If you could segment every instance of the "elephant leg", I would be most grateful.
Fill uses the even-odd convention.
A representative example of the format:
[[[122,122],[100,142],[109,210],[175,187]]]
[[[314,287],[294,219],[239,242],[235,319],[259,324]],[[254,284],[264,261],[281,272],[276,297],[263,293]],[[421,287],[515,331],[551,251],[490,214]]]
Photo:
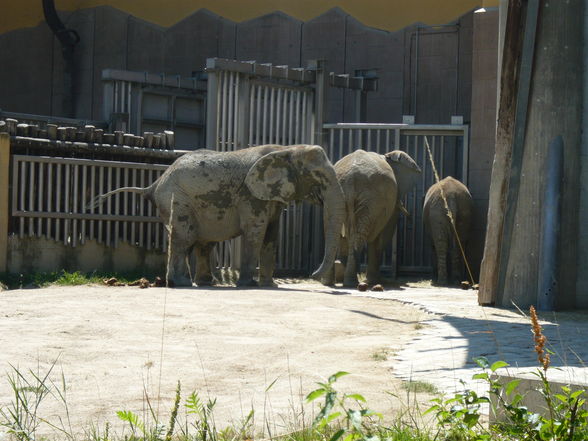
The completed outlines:
[[[192,281],[189,275],[189,270],[187,258],[193,246],[186,246],[186,241],[182,238],[176,236],[172,231],[172,237],[169,249],[168,265],[167,272],[167,280],[169,284],[177,287],[184,286],[192,286]]]
[[[446,285],[448,281],[447,263],[447,259],[448,249],[447,242],[445,237],[439,238],[435,241],[435,249],[437,261],[437,283],[441,285]]]
[[[262,286],[277,286],[273,281],[273,275],[275,267],[276,255],[279,233],[279,218],[269,222],[265,235],[260,254],[259,285]]]
[[[199,286],[209,286],[215,283],[215,280],[212,274],[210,262],[211,254],[214,248],[215,244],[214,242],[195,247],[196,255],[196,268],[195,283]]]
[[[354,249],[350,246],[347,258],[344,275],[343,285],[349,287],[353,286],[354,287],[358,285],[358,279],[357,275],[359,271],[359,266],[360,262],[361,252]]]
[[[381,282],[380,265],[382,260],[383,246],[382,242],[378,236],[374,241],[368,244],[367,248],[368,252],[367,263],[367,283],[371,285],[377,284]]]
[[[239,278],[237,282],[237,286],[258,286],[258,282],[254,280],[254,276],[261,250],[262,244],[262,240],[265,236],[266,231],[267,221],[259,221],[245,230],[246,232],[242,235],[241,250],[241,265]]]

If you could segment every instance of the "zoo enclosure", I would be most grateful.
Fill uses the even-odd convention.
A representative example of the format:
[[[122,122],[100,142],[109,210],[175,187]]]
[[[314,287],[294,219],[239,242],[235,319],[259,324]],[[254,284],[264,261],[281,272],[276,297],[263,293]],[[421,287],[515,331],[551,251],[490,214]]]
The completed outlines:
[[[356,91],[358,102],[377,86],[376,79],[326,74],[320,62],[310,63],[306,69],[229,60],[211,59],[208,63],[208,88],[205,101],[201,85],[197,81],[118,71],[104,71],[105,101],[108,111],[102,126],[133,131],[187,128],[185,136],[197,145],[206,136],[206,146],[223,152],[266,143],[292,144],[314,143],[323,145],[333,162],[358,147],[383,153],[398,148],[407,151],[423,169],[423,176],[415,191],[407,196],[406,205],[413,215],[410,219],[401,219],[395,243],[387,250],[383,265],[394,273],[397,267],[403,272],[426,271],[430,268],[429,252],[423,232],[421,215],[422,197],[433,180],[423,144],[424,136],[428,135],[441,175],[450,174],[467,181],[468,127],[463,125],[430,126],[403,124],[324,124],[326,87],[342,87]],[[118,194],[95,210],[84,211],[85,204],[94,196],[121,186],[146,186],[155,180],[170,162],[184,152],[119,146],[80,141],[78,136],[71,139],[39,139],[14,132],[12,138],[10,213],[9,231],[19,237],[45,237],[75,248],[90,239],[114,248],[123,242],[147,249],[165,250],[166,237],[154,207],[135,194]],[[321,261],[323,246],[320,208],[304,204],[290,204],[282,215],[277,267],[280,271],[309,272]],[[239,240],[232,240],[218,246],[217,267],[239,267]],[[202,122],[206,114],[206,132]]]

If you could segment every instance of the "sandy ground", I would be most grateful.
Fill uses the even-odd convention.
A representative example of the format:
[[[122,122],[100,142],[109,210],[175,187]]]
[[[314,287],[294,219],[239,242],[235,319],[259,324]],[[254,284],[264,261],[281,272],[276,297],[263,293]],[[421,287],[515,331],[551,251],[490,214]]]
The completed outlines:
[[[237,424],[253,407],[258,430],[284,431],[291,429],[284,421],[293,422],[300,417],[302,404],[307,418],[312,415],[312,406],[303,403],[305,395],[316,387],[315,383],[338,371],[352,373],[338,381],[337,386],[345,392],[358,392],[366,396],[370,407],[390,416],[402,404],[387,392],[402,393],[400,383],[385,360],[401,349],[418,331],[419,323],[426,319],[425,312],[396,301],[350,295],[316,284],[287,284],[275,289],[257,289],[239,290],[234,288],[184,289],[84,286],[5,291],[0,292],[0,372],[11,373],[11,364],[24,373],[30,369],[43,375],[55,363],[51,378],[59,384],[62,372],[66,381],[67,400],[74,432],[80,432],[92,423],[101,427],[109,420],[118,432],[122,425],[114,413],[119,410],[132,410],[147,420],[145,393],[162,420],[167,422],[177,383],[181,381],[183,399],[194,390],[204,399],[217,398],[215,412],[217,425]],[[57,424],[59,415],[65,419],[64,407],[48,397],[40,409],[40,414]],[[0,377],[0,406],[7,406],[12,399],[6,374]]]

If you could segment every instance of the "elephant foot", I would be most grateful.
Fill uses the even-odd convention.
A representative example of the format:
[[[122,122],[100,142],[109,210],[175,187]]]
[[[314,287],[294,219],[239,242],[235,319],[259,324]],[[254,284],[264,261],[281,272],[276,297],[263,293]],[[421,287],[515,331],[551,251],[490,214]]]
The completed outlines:
[[[168,281],[168,286],[171,287],[192,287],[193,285],[191,280],[187,277],[175,277],[169,280]]]
[[[213,277],[209,278],[197,279],[195,282],[196,285],[200,287],[203,286],[212,286],[216,284],[216,281]]]
[[[272,287],[276,288],[279,286],[273,280],[273,278],[269,278],[271,279],[260,279],[258,285],[258,286],[263,287]]]
[[[252,278],[248,279],[239,279],[236,284],[237,287],[258,287],[259,285],[259,283],[255,280]]]
[[[344,279],[343,284],[344,287],[350,287],[355,288],[358,286],[359,282],[357,278],[353,279]]]

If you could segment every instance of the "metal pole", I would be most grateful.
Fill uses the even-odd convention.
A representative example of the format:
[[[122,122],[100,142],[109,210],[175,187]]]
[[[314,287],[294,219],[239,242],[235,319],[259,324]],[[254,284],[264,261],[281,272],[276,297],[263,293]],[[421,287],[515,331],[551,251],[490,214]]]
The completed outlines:
[[[547,161],[545,197],[543,206],[540,254],[540,262],[537,299],[538,310],[549,311],[554,310],[558,294],[558,268],[561,210],[561,183],[563,172],[563,140],[561,136],[557,136],[549,145]]]

